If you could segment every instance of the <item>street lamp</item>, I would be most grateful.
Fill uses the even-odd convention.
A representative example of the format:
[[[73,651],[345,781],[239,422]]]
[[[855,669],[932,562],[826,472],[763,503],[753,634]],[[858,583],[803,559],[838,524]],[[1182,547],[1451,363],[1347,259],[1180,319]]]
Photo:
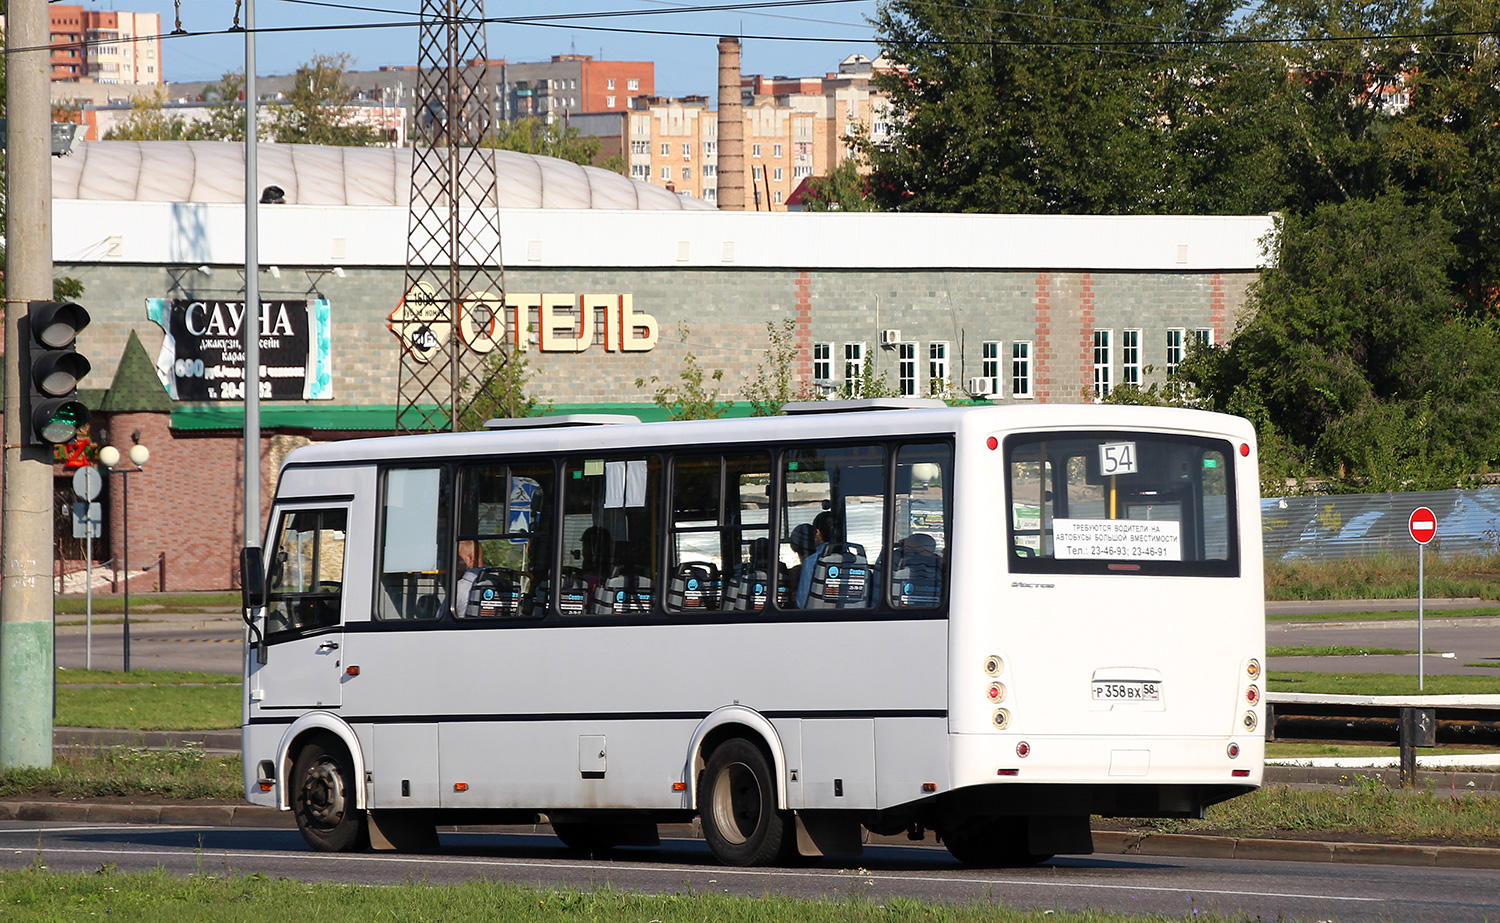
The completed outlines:
[[[128,451],[128,459],[134,468],[116,468],[122,459],[120,450],[111,445],[99,449],[98,458],[110,474],[121,475],[123,483],[122,510],[123,538],[123,567],[125,574],[125,584],[123,602],[123,670],[128,674],[131,670],[130,656],[129,581],[131,576],[129,561],[129,506],[128,495],[129,475],[141,472],[150,455],[148,448],[140,443],[140,430],[132,432],[132,445]]]

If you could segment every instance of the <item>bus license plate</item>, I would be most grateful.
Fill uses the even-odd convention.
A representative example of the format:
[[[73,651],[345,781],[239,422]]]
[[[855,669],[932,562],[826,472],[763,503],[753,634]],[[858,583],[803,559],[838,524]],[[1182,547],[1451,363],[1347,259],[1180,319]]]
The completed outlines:
[[[1092,685],[1092,700],[1103,702],[1159,702],[1161,698],[1161,683],[1154,681],[1132,680],[1093,680]]]

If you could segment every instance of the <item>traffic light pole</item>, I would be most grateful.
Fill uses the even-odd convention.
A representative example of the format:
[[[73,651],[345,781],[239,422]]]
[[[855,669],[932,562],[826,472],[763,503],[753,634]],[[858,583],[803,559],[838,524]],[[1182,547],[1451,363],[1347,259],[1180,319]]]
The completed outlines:
[[[30,422],[20,411],[29,384],[21,378],[20,354],[24,348],[20,320],[27,315],[27,302],[52,298],[50,115],[49,81],[50,59],[49,15],[46,0],[10,0],[7,25],[7,163],[5,349],[3,522],[0,526],[0,769],[52,765],[53,560],[52,461],[50,446],[23,447]]]

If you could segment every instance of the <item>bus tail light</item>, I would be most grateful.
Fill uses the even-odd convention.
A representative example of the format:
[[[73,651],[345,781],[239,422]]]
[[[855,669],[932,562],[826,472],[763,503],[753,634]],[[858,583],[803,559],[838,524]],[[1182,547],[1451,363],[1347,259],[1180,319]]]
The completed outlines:
[[[1258,724],[1258,719],[1256,715],[1253,711],[1246,711],[1242,719],[1243,728],[1248,731],[1254,731]]]
[[[1246,688],[1246,701],[1251,705],[1257,704],[1260,698],[1260,693],[1257,686],[1252,685]]]
[[[993,724],[996,729],[1003,730],[1007,728],[1010,720],[1010,714],[1008,710],[1004,708],[995,709],[992,719]]]
[[[997,682],[993,682],[988,685],[987,694],[988,699],[991,703],[998,704],[1004,701],[1006,696],[1006,690],[1004,684]]]
[[[1016,747],[1016,753],[1019,758],[1026,758],[1029,754],[1031,749],[1029,743],[1025,741],[1020,741]]]

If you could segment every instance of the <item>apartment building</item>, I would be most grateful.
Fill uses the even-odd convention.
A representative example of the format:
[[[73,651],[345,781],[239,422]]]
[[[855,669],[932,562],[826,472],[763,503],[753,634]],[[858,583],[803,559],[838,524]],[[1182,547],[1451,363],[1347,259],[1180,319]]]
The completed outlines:
[[[54,4],[49,6],[50,58],[51,80],[58,82],[92,82],[108,84],[159,84],[163,82],[160,36],[160,14],[86,10],[82,6]]]
[[[746,209],[781,212],[794,189],[807,177],[825,174],[855,153],[854,138],[859,133],[875,138],[889,132],[889,114],[872,79],[885,64],[861,55],[850,55],[840,63],[838,71],[821,77],[743,76],[742,81]],[[678,193],[716,202],[718,156],[717,114],[705,96],[689,96],[678,99],[638,98],[626,124],[631,177],[667,187]]]

